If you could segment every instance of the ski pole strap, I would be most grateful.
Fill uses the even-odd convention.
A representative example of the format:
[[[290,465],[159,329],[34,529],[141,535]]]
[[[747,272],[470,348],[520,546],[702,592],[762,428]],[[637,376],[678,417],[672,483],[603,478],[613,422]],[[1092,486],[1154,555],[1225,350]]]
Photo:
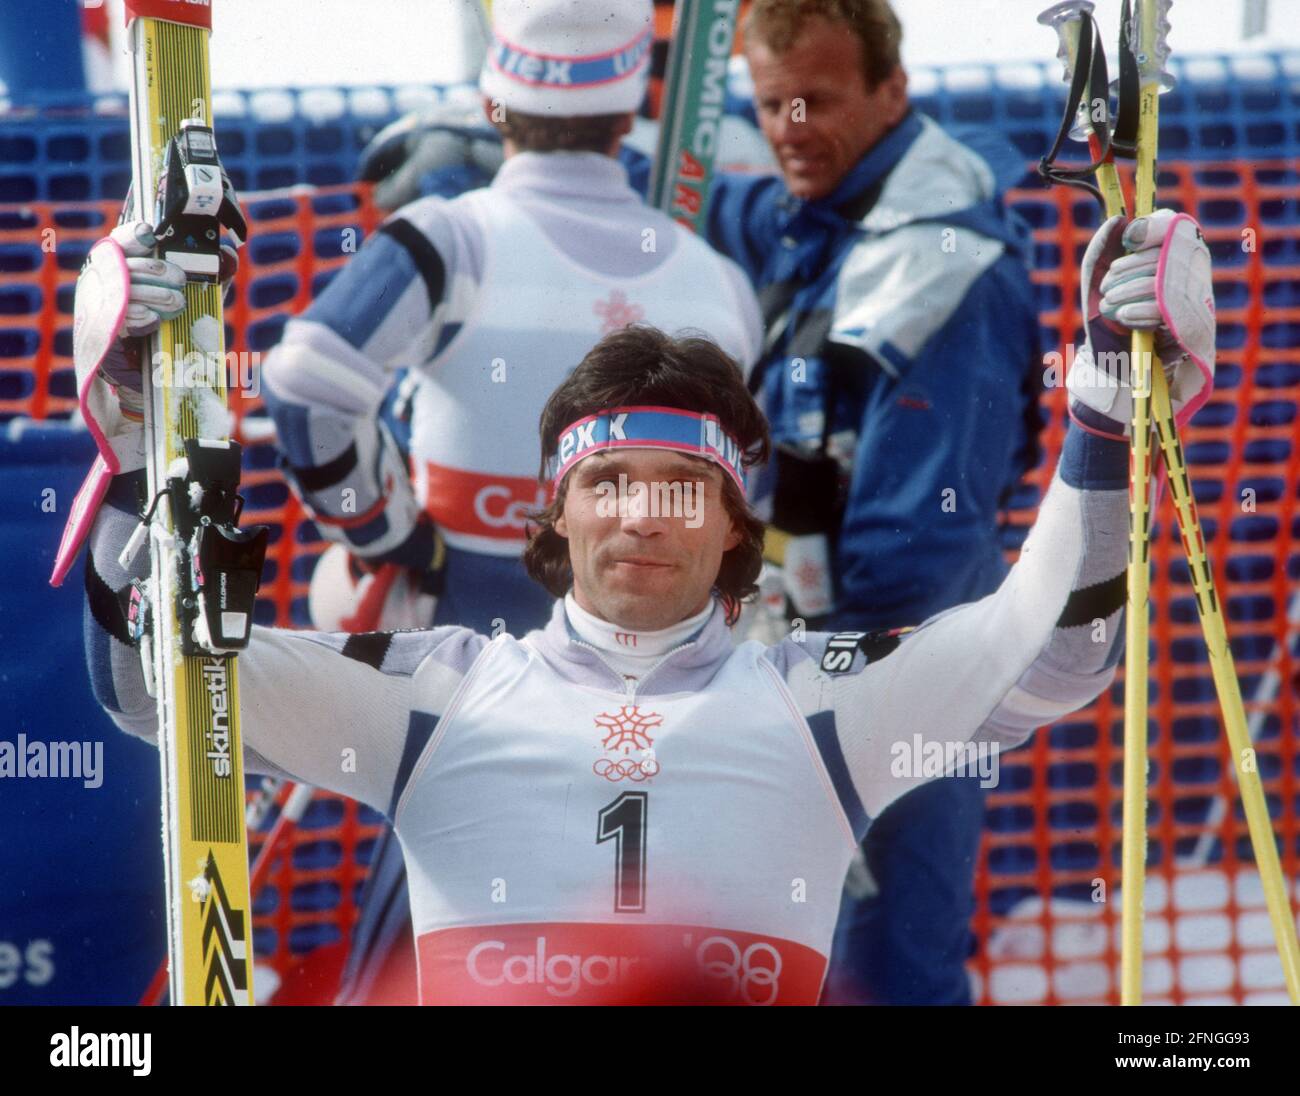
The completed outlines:
[[[1131,20],[1122,16],[1120,30],[1119,53],[1119,73],[1117,89],[1117,110],[1111,138],[1111,148],[1115,156],[1127,159],[1135,159],[1137,155],[1138,127],[1141,110],[1140,75],[1132,34]]]
[[[1065,67],[1065,80],[1070,86],[1061,123],[1051,149],[1039,162],[1038,173],[1049,184],[1059,183],[1085,190],[1104,204],[1100,189],[1091,181],[1093,173],[1110,158],[1112,141],[1108,94],[1109,81],[1104,49],[1091,11],[1092,5],[1084,0],[1055,4],[1039,16],[1039,23],[1054,27],[1060,40],[1059,56]],[[1083,140],[1095,138],[1095,160],[1081,167],[1064,168],[1056,162],[1068,137]]]
[[[559,433],[555,455],[549,461],[549,478],[557,484],[575,464],[594,453],[631,448],[665,449],[713,461],[723,469],[743,492],[745,488],[743,451],[735,439],[723,430],[716,416],[661,406],[630,406],[608,409],[578,420]]]

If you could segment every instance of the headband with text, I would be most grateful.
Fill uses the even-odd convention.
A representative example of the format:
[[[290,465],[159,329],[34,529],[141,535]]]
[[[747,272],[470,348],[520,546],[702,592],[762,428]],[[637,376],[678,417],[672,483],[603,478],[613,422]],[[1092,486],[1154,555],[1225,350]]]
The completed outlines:
[[[577,462],[595,453],[624,448],[648,448],[665,449],[715,461],[744,492],[743,452],[737,442],[722,429],[716,416],[659,406],[632,406],[609,409],[579,420],[560,432],[556,454],[551,460],[551,479],[558,483]]]

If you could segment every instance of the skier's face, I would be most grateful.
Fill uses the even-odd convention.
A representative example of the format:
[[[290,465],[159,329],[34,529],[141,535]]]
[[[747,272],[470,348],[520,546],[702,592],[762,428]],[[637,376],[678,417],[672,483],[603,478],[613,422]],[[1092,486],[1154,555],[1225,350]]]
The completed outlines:
[[[567,539],[574,578],[574,595],[580,606],[598,617],[627,628],[647,631],[668,627],[702,610],[707,605],[724,553],[737,545],[742,537],[723,500],[723,471],[713,462],[672,452],[629,449],[597,454],[580,461],[569,474],[564,509],[554,528]]]
[[[814,200],[830,194],[856,162],[905,116],[907,109],[906,76],[901,65],[872,90],[868,90],[863,70],[862,43],[844,22],[818,16],[808,19],[789,48],[778,54],[756,36],[747,40],[745,50],[755,88],[754,96],[759,124],[776,157],[788,189],[798,198]]]

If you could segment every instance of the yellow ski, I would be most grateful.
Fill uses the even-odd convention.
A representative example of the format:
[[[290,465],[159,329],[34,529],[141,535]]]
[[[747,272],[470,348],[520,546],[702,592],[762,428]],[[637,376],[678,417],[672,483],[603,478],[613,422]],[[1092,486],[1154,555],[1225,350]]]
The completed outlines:
[[[243,221],[218,161],[212,128],[208,43],[211,27],[210,0],[126,0],[132,68],[133,215],[158,229],[159,255],[187,270],[186,311],[151,337],[145,383],[145,426],[150,448],[148,475],[151,508],[146,671],[159,707],[171,1000],[173,1004],[248,1004],[252,1002],[251,918],[237,672],[233,652],[247,643],[266,532],[237,530],[239,447],[229,441],[219,245],[222,227],[244,236]]]

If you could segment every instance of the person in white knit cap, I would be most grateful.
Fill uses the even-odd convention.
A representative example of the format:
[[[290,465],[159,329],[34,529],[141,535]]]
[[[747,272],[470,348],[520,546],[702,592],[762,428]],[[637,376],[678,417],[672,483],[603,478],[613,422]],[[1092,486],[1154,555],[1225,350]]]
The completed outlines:
[[[638,109],[645,91],[653,34],[653,14],[651,4],[631,3],[596,5],[580,0],[531,0],[502,4],[495,13],[491,41],[480,78],[480,88],[484,96],[521,112],[566,117],[629,114]]]
[[[276,423],[285,472],[322,534],[331,542],[313,577],[310,604],[315,627],[356,632],[455,623],[492,634],[520,634],[546,623],[553,599],[526,575],[521,559],[527,514],[547,501],[536,475],[540,456],[536,424],[545,399],[602,336],[637,320],[667,330],[701,330],[747,368],[759,353],[761,312],[741,269],[638,198],[615,155],[645,94],[654,29],[651,0],[498,0],[480,86],[487,118],[501,133],[505,162],[489,187],[448,200],[426,197],[396,210],[301,316],[293,319],[263,365],[263,394]],[[359,929],[356,956],[374,968],[390,940],[409,944],[400,856],[378,858]],[[396,372],[410,369],[403,402],[409,409],[409,468],[383,412]],[[347,983],[364,987],[369,977],[355,964]]]

